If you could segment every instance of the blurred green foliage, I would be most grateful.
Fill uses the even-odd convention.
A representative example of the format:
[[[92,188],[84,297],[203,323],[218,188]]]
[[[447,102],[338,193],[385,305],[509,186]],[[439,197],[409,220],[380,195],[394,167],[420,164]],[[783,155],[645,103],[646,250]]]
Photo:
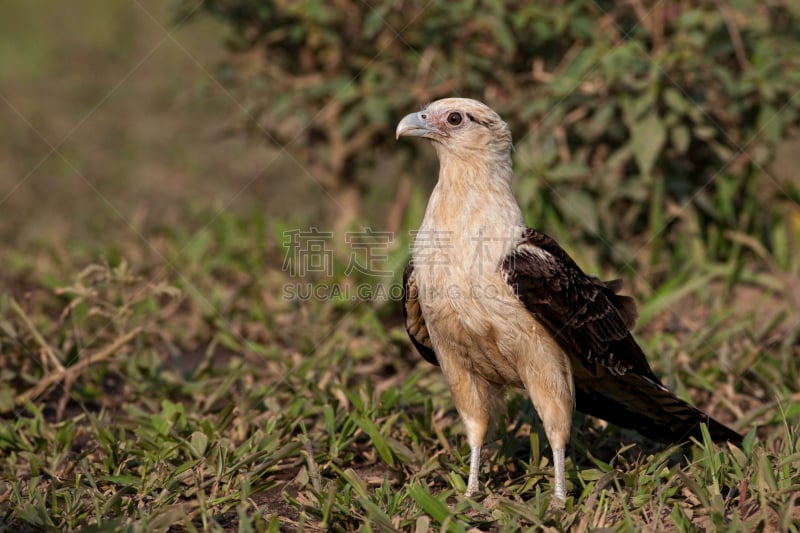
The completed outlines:
[[[788,57],[796,17],[779,5],[738,3],[727,9],[742,42],[739,57],[727,23],[714,5],[662,2],[650,20],[638,3],[546,5],[525,31],[510,25],[510,48],[499,48],[494,19],[508,22],[522,13],[485,15],[485,4],[384,4],[382,16],[413,49],[374,17],[376,44],[360,36],[368,6],[334,0],[318,9],[345,10],[355,31],[341,43],[341,73],[360,56],[364,71],[353,82],[361,97],[339,108],[341,124],[350,116],[353,132],[373,128],[345,179],[365,201],[362,216],[376,230],[404,156],[417,149],[415,190],[406,189],[405,224],[416,227],[436,167],[429,146],[391,141],[396,120],[425,100],[453,94],[483,98],[510,119],[517,137],[518,189],[531,221],[553,233],[574,232],[564,244],[613,231],[633,235],[641,256],[681,263],[652,289],[635,282],[631,289],[642,305],[637,334],[656,371],[678,394],[749,434],[742,449],[712,448],[708,440],[680,449],[659,447],[630,432],[578,415],[567,465],[571,498],[567,509],[551,505],[550,453],[530,402],[511,392],[481,474],[487,498],[462,499],[470,452],[441,373],[412,351],[396,305],[359,293],[357,298],[289,298],[286,287],[377,285],[388,280],[348,271],[347,235],[332,242],[334,275],[299,278],[282,267],[291,257],[287,231],[303,227],[301,209],[316,216],[306,176],[291,175],[271,150],[255,150],[240,140],[208,138],[231,113],[202,68],[222,37],[214,20],[162,29],[164,2],[157,1],[60,3],[6,2],[0,24],[0,122],[0,191],[0,454],[0,531],[63,531],[498,530],[664,530],[797,531],[800,485],[800,385],[798,210],[789,199],[800,148],[790,140],[796,119]],[[652,102],[629,124],[635,81],[645,78],[677,32],[673,17],[700,12],[714,32],[697,32],[719,51],[686,59],[683,76],[714,80],[708,58],[718,57],[737,86],[759,69],[755,48],[773,46],[761,61],[778,66],[763,83],[783,90],[762,101],[746,91],[726,102],[702,86],[684,94],[657,76]],[[232,54],[227,73],[245,102],[262,103],[261,126],[269,133],[270,99],[286,98],[263,73],[264,49],[289,72],[301,73],[308,3],[298,1],[274,13],[297,12],[271,27],[276,40],[291,31],[296,44],[265,49],[246,10],[238,24],[254,45]],[[694,115],[711,108],[740,115],[709,115],[719,122],[717,145],[737,127],[741,145],[766,125],[747,150],[757,161],[708,152],[725,172],[703,190],[699,174],[678,172],[673,144],[687,143],[684,165],[697,160],[698,147],[718,148],[695,134]],[[339,94],[320,84],[317,95],[298,87],[286,114],[303,134],[286,145],[309,170],[326,169],[331,143],[311,118]],[[690,140],[669,132],[669,87],[688,103],[682,118]],[[400,274],[408,249],[381,247],[379,266]],[[580,246],[571,251],[585,265],[612,270],[592,257],[601,246]],[[658,235],[648,205],[662,206],[671,242]],[[385,117],[362,116],[368,97],[385,106]],[[612,182],[643,190],[611,202]],[[737,253],[749,260],[720,265],[712,259]],[[754,126],[752,108],[769,102],[771,107]],[[634,41],[645,26],[664,39]],[[679,207],[697,189],[703,192],[688,210]],[[664,265],[636,270],[647,281]],[[749,29],[767,14],[771,29]],[[604,70],[615,66],[619,80],[610,83]],[[629,137],[632,123],[640,124],[637,143]],[[612,9],[620,31],[601,10]],[[643,179],[638,164],[653,166]]]
[[[230,61],[220,70],[247,103],[251,130],[288,149],[335,195],[363,196],[378,160],[412,147],[394,145],[394,126],[399,117],[427,101],[456,94],[484,100],[508,120],[515,134],[520,197],[534,224],[572,226],[573,238],[603,236],[609,243],[651,238],[688,213],[692,228],[703,234],[713,256],[724,259],[741,247],[721,237],[726,231],[743,232],[770,243],[770,229],[797,211],[798,185],[770,178],[775,147],[800,125],[800,98],[795,98],[800,81],[800,9],[786,1],[604,2],[577,0],[464,2],[360,0],[318,1],[204,0],[201,10],[228,22]],[[620,262],[630,261],[634,250],[617,247]],[[185,1],[179,17],[197,4]],[[358,210],[358,201],[342,206]],[[797,223],[788,230],[796,237]]]

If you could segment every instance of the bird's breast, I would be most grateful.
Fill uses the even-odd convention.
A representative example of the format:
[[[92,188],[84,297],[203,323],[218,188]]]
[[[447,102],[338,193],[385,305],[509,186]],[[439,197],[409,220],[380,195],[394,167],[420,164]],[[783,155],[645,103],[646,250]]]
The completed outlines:
[[[500,238],[489,239],[485,234],[462,234],[439,234],[437,239],[421,241],[418,233],[413,252],[414,265],[419,300],[435,350],[442,357],[457,357],[473,371],[493,382],[520,384],[517,359],[522,350],[519,345],[529,345],[534,326],[533,320],[509,288],[500,270],[502,259],[507,255],[510,245]]]
[[[494,383],[520,385],[522,368],[538,365],[541,360],[563,359],[562,354],[550,336],[517,299],[508,285],[501,270],[502,262],[518,244],[525,229],[522,215],[509,189],[502,194],[485,194],[473,189],[449,186],[441,178],[429,201],[423,222],[415,237],[412,253],[419,300],[433,346],[445,373],[449,362],[455,361],[460,365]]]

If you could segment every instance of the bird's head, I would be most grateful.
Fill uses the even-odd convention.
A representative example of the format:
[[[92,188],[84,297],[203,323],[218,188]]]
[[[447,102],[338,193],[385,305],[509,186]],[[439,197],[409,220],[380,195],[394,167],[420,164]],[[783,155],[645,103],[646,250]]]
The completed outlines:
[[[463,98],[447,98],[430,103],[418,112],[407,115],[399,123],[396,130],[396,136],[425,137],[433,142],[441,158],[445,154],[466,157],[471,157],[483,155],[508,157],[512,146],[510,129],[495,111],[479,101]]]

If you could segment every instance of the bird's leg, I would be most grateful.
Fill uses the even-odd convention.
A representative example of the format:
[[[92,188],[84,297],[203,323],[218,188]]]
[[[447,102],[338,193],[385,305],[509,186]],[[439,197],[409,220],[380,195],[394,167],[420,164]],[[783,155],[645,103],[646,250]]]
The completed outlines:
[[[555,485],[554,494],[557,499],[564,501],[566,500],[565,473],[565,447],[558,447],[552,446],[553,454]]]
[[[532,372],[524,376],[525,384],[537,412],[542,423],[553,453],[553,458],[555,482],[554,492],[555,498],[563,502],[566,498],[565,451],[571,428],[573,405],[573,398],[572,377],[567,371],[549,373],[550,380],[541,379],[541,374]]]
[[[468,481],[465,493],[465,496],[470,497],[478,490],[479,477],[480,461],[481,444],[474,445],[470,444],[470,464]]]
[[[563,502],[566,498],[565,452],[567,439],[564,435],[563,431],[554,432],[551,428],[548,427],[548,423],[543,419],[543,424],[550,443],[553,454],[554,476],[555,480],[554,493],[555,498]],[[569,429],[567,429],[567,437]]]
[[[466,411],[462,402],[456,401],[456,405],[465,427],[467,439],[470,447],[470,461],[468,481],[465,493],[465,496],[469,497],[478,491],[479,485],[480,455],[483,442],[488,429],[488,416],[484,417],[485,410],[483,405],[479,402],[473,405],[474,410]],[[488,403],[488,399],[483,401]]]
[[[496,405],[496,400],[498,389],[481,378],[466,371],[450,367],[445,374],[449,385],[454,402],[465,427],[467,439],[470,447],[470,463],[469,474],[465,496],[470,496],[477,492],[479,487],[480,454],[482,445],[489,428],[493,409]]]

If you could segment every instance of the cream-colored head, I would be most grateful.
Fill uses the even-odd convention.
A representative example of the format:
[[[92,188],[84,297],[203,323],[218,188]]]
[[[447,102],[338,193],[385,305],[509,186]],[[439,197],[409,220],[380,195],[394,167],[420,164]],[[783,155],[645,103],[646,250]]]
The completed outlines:
[[[492,159],[509,157],[512,144],[510,131],[507,125],[495,111],[479,101],[463,98],[446,98],[431,103],[418,112],[409,114],[401,120],[396,129],[396,137],[406,136],[423,137],[432,140],[441,158],[445,155],[455,155],[462,159],[479,157]]]

